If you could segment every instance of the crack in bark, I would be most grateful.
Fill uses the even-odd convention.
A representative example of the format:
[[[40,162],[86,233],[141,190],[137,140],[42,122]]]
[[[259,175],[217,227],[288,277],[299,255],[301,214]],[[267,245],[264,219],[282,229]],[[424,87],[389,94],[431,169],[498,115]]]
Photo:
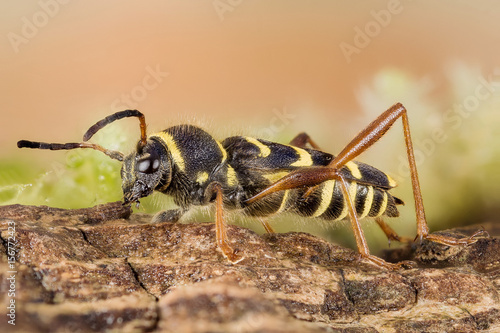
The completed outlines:
[[[86,234],[82,229],[78,228],[77,228],[81,233],[84,240],[86,242],[91,246],[94,247],[88,239]]]
[[[138,273],[130,262],[128,257],[125,257],[125,262],[130,269],[135,280],[138,284],[146,293],[154,298],[155,302],[155,306],[156,318],[153,324],[150,328],[146,329],[145,332],[152,332],[156,330],[160,319],[160,313],[158,305],[159,298],[150,292],[142,282],[139,277],[139,273]],[[80,231],[85,242],[97,250],[101,252],[101,250],[97,248],[91,243],[86,234],[85,231],[80,228],[76,227],[76,229]],[[108,258],[112,258],[105,253],[104,253]]]
[[[148,290],[142,282],[140,281],[138,272],[134,269],[133,265],[129,262],[128,257],[127,258],[126,256],[125,261],[131,270],[133,275],[135,279],[144,291],[155,299],[155,306],[156,318],[151,327],[144,331],[147,332],[152,332],[156,330],[157,329],[160,318],[161,313],[158,304],[159,298],[154,295],[150,292]]]
[[[461,309],[468,314],[473,321],[476,329],[481,330],[480,326],[475,316],[471,314],[468,310],[469,309],[463,308]]]
[[[342,280],[342,290],[348,301],[352,304],[352,305],[354,309],[355,303],[347,289],[347,282],[345,277],[344,270],[341,268],[339,269]]]
[[[133,265],[129,262],[127,257],[126,256],[125,261],[131,270],[135,279],[139,285],[143,288],[145,292],[154,297],[156,301],[158,301],[158,297],[157,297],[148,291],[148,290],[142,282],[140,281],[138,272],[134,269]]]
[[[125,261],[131,270],[134,277],[137,283],[143,288],[145,292],[154,297],[157,302],[158,298],[154,295],[148,291],[148,290],[141,281],[140,281],[138,272],[136,271],[130,262],[129,263],[128,257],[124,257]],[[102,252],[99,248],[95,247],[89,240],[84,230],[83,230],[79,228],[75,228],[80,231],[84,240],[84,241],[97,250],[101,252]],[[108,258],[112,258],[109,256],[103,252]]]
[[[279,327],[298,327],[306,321],[344,329],[376,330],[391,326],[397,331],[406,328],[458,327],[472,331],[483,331],[499,325],[498,285],[494,284],[496,277],[484,272],[485,268],[494,269],[498,267],[499,242],[488,240],[469,246],[467,255],[447,256],[434,254],[432,244],[423,244],[418,262],[420,267],[404,271],[386,272],[358,260],[358,255],[308,235],[298,233],[280,234],[271,238],[262,237],[242,228],[237,231],[248,238],[245,251],[252,251],[244,265],[229,265],[213,252],[213,242],[205,227],[193,224],[179,225],[151,225],[142,217],[133,217],[126,223],[117,223],[112,212],[117,204],[95,209],[108,215],[91,224],[80,219],[79,215],[93,213],[88,211],[68,212],[62,219],[49,208],[40,212],[42,219],[31,217],[41,209],[17,206],[3,209],[7,220],[16,213],[16,237],[20,243],[16,248],[16,264],[20,259],[28,265],[19,271],[27,302],[59,312],[50,323],[50,327],[68,324],[67,310],[58,297],[53,308],[55,292],[68,288],[69,301],[87,306],[87,295],[94,291],[101,295],[102,287],[111,288],[112,296],[135,293],[126,308],[117,308],[116,313],[131,327],[142,332],[155,332],[161,329],[201,323],[202,328],[217,327],[212,331],[233,331],[241,325],[240,316],[264,313],[270,315],[284,311],[279,304],[283,305],[291,316],[279,323]],[[277,310],[263,307],[261,295],[250,295],[245,285],[261,286],[260,292],[277,303]],[[78,261],[74,271],[59,265],[51,267],[44,266],[46,257],[58,265],[58,258]],[[107,310],[108,303],[87,314],[98,318]],[[0,239],[8,256],[8,240],[5,233]],[[438,308],[441,303],[454,309],[451,314]],[[464,284],[458,295],[452,283],[456,282]],[[429,318],[421,314],[429,309],[434,311]],[[376,316],[374,323],[364,320],[366,316]],[[185,286],[169,291],[169,295],[164,294],[171,286]],[[166,251],[175,251],[163,262]],[[285,274],[274,274],[275,270],[290,272]],[[310,267],[312,274],[306,274],[305,266]],[[454,303],[445,303],[450,297],[454,297]],[[490,284],[476,283],[483,278]],[[434,255],[441,265],[433,264]],[[466,271],[453,268],[468,266]],[[90,285],[78,284],[77,278]],[[106,283],[109,276],[114,283]]]

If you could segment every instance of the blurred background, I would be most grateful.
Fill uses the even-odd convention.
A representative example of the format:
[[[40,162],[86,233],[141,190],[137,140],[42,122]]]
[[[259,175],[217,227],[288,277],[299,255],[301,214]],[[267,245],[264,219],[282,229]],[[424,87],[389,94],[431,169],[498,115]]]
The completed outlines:
[[[191,123],[203,126],[217,138],[238,134],[251,135],[286,143],[299,132],[306,130],[324,150],[336,154],[368,123],[396,102],[402,102],[408,110],[428,219],[432,230],[474,223],[497,221],[500,210],[499,180],[500,154],[500,4],[496,1],[328,1],[254,1],[232,0],[188,1],[96,1],[41,0],[0,3],[0,86],[1,131],[0,137],[0,205],[19,203],[69,208],[84,207],[121,199],[119,164],[96,151],[55,152],[17,149],[16,142],[21,139],[60,142],[78,142],[87,128],[98,120],[118,110],[136,108],[145,113],[150,133],[181,123]],[[401,125],[397,123],[391,131],[370,150],[358,158],[390,174],[400,185],[391,192],[406,202],[400,218],[387,220],[399,233],[415,235],[414,209]],[[127,119],[109,126],[92,139],[104,147],[129,152],[140,137],[137,119]],[[353,244],[349,226],[286,218],[274,223],[279,231],[308,231],[345,244]],[[172,204],[160,194],[144,202],[140,211],[155,212]],[[371,247],[386,246],[386,240],[376,226],[370,225],[366,229]],[[239,221],[259,232],[263,229],[258,223]]]

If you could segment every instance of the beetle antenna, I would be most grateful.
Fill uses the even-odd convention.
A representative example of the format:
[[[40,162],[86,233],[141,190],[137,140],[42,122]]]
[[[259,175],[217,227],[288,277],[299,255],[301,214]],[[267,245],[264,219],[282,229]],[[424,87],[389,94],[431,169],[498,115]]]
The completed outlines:
[[[46,149],[53,150],[69,150],[79,148],[88,148],[100,151],[102,152],[111,158],[119,161],[123,161],[124,157],[123,153],[116,151],[109,150],[99,145],[91,143],[86,142],[78,143],[67,143],[63,144],[55,143],[47,143],[39,142],[24,140],[20,140],[17,144],[18,148]]]
[[[86,142],[98,131],[112,122],[127,117],[138,117],[140,122],[141,135],[141,139],[139,143],[139,150],[147,144],[145,116],[137,110],[125,110],[123,111],[117,112],[101,120],[89,128],[82,138],[84,142],[76,143],[67,143],[63,144],[38,142],[25,140],[18,141],[17,145],[20,148],[45,149],[54,150],[69,150],[79,148],[88,148],[100,151],[102,152],[111,158],[116,160],[123,161],[124,157],[123,153],[116,151],[109,150],[99,145]]]
[[[125,111],[120,111],[113,114],[99,121],[95,124],[89,128],[83,137],[83,141],[87,141],[98,131],[107,125],[117,120],[128,117],[138,117],[140,122],[141,138],[139,145],[140,148],[145,147],[147,138],[146,133],[146,126],[145,117],[142,113],[137,110],[123,110]]]

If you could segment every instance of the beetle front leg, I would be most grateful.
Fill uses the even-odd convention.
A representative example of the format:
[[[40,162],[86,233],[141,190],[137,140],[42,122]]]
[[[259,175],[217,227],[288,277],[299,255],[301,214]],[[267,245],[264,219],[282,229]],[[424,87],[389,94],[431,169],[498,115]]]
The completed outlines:
[[[215,220],[216,234],[216,239],[217,245],[222,252],[225,257],[234,264],[244,259],[245,258],[235,253],[233,249],[229,244],[227,235],[226,230],[226,226],[223,214],[223,190],[221,184],[214,182],[209,185],[206,191],[207,194],[211,193],[215,193],[216,197],[215,202],[216,216]],[[208,195],[207,198],[211,198],[211,195]]]

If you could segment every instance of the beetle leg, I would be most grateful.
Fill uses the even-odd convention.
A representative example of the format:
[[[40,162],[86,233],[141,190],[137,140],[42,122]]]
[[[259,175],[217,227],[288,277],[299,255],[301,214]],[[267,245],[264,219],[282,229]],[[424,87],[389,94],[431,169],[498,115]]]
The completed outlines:
[[[270,194],[283,190],[316,186],[327,180],[342,180],[344,196],[349,206],[351,218],[358,248],[362,256],[368,258],[373,262],[380,266],[386,267],[384,260],[369,255],[361,229],[351,201],[347,200],[346,186],[345,181],[338,171],[347,163],[369,148],[383,136],[400,117],[402,120],[405,143],[411,174],[412,188],[414,197],[417,223],[417,239],[424,239],[448,245],[467,245],[476,242],[478,233],[470,237],[460,239],[439,235],[429,234],[429,229],[426,221],[425,214],[411,137],[407,112],[402,104],[397,103],[384,112],[365,128],[325,167],[307,167],[295,170],[247,200],[246,203],[252,203]],[[307,137],[303,134],[299,134],[292,142],[299,144],[305,144]]]
[[[290,145],[301,148],[308,148],[308,145],[314,149],[318,150],[322,150],[321,149],[311,138],[307,133],[303,132],[301,132],[289,142]],[[313,192],[317,190],[319,185],[315,185],[307,189],[307,190],[302,196],[303,200],[304,199],[310,196]]]
[[[154,215],[152,219],[152,223],[173,222],[177,222],[182,216],[186,211],[186,210],[179,208],[178,209],[174,209],[162,211]]]
[[[409,164],[415,205],[417,225],[417,238],[421,241],[424,239],[448,245],[468,245],[477,241],[477,237],[468,237],[460,239],[439,235],[430,235],[426,218],[415,159],[413,146],[411,138],[407,111],[402,104],[397,103],[383,113],[358,134],[334,159],[329,166],[337,170],[370,147],[384,135],[399,118],[402,120],[405,143]]]
[[[321,150],[319,146],[313,141],[307,133],[303,132],[301,132],[289,142],[290,145],[295,146],[301,148],[307,148],[307,144],[308,145],[314,149],[319,150]]]
[[[258,218],[259,222],[260,221],[264,228],[266,232],[271,234],[276,232],[275,231],[274,229],[269,223],[266,219],[262,218]]]
[[[375,218],[376,223],[378,224],[386,236],[389,242],[389,247],[391,242],[392,241],[400,242],[403,243],[411,243],[413,240],[411,238],[403,236],[399,236],[384,220],[379,217]]]
[[[243,256],[237,255],[230,245],[229,245],[223,213],[223,192],[221,184],[215,182],[210,185],[211,186],[210,190],[214,191],[216,195],[215,204],[216,214],[215,219],[216,235],[216,239],[217,245],[222,252],[225,257],[234,264],[245,258]]]

